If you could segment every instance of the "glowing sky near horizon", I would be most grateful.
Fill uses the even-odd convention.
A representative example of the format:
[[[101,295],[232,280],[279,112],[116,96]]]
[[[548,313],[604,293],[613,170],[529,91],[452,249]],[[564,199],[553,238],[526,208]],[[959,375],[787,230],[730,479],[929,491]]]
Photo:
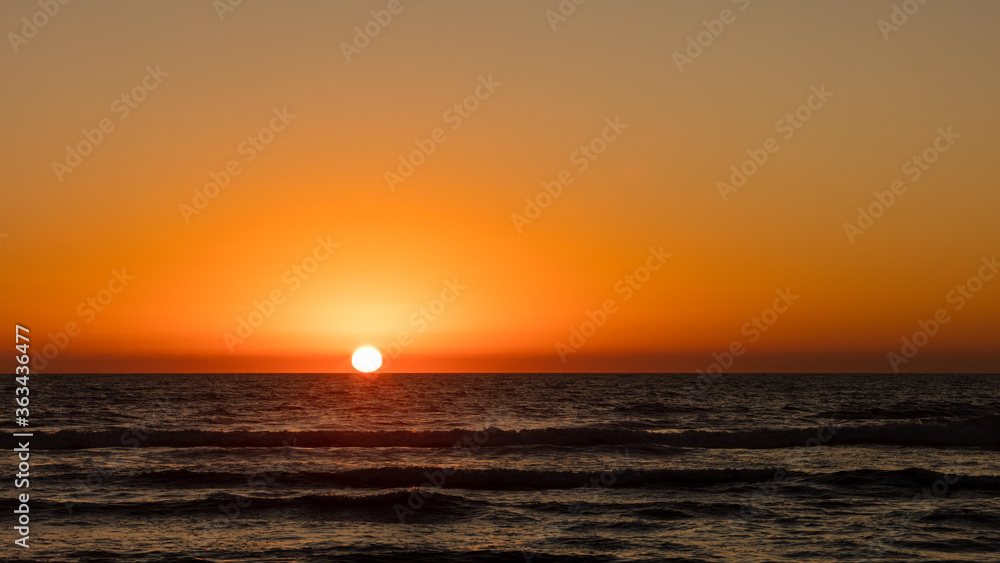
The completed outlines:
[[[996,371],[1000,287],[990,263],[998,248],[1000,93],[1000,3],[983,1],[928,2],[915,11],[903,1],[740,1],[680,2],[592,0],[557,18],[560,2],[245,2],[226,12],[207,1],[70,3],[44,19],[36,2],[4,2],[0,14],[8,44],[0,50],[5,85],[0,260],[4,266],[4,319],[31,327],[37,354],[58,349],[42,371],[350,371],[350,354],[364,344],[383,350],[385,371],[476,370],[480,371],[703,370],[740,345],[729,370],[892,371],[891,358],[921,331],[934,332],[899,369]]]

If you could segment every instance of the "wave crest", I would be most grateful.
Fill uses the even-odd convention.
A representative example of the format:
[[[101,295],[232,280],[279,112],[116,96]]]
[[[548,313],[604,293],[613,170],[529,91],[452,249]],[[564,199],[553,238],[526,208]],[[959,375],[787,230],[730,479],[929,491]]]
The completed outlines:
[[[923,423],[917,422],[802,428],[765,428],[742,431],[714,431],[692,430],[670,433],[639,430],[621,430],[594,428],[557,428],[514,430],[491,428],[482,430],[418,431],[220,431],[188,430],[155,431],[137,436],[128,428],[103,431],[62,430],[52,433],[35,432],[32,448],[54,450],[129,447],[171,447],[175,448],[214,447],[221,448],[342,447],[485,448],[534,445],[583,447],[605,445],[649,444],[682,447],[728,449],[758,449],[802,447],[821,443],[826,445],[875,444],[939,447],[1000,447],[1000,414],[958,421]]]

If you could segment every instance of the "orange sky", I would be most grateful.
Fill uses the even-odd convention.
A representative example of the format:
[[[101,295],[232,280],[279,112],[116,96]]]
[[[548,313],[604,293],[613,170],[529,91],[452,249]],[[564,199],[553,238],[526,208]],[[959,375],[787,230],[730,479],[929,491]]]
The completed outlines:
[[[350,371],[349,353],[365,343],[393,353],[385,371],[695,371],[718,363],[726,371],[997,371],[1000,288],[989,262],[998,252],[1000,89],[1000,4],[988,0],[926,3],[881,1],[590,1],[561,15],[558,1],[252,2],[198,1],[166,2],[2,3],[0,17],[9,44],[0,50],[4,80],[0,260],[4,267],[2,318],[30,327],[36,369],[47,372],[182,371]],[[919,326],[942,309],[947,322]],[[879,216],[859,219],[859,206]],[[920,342],[907,350],[903,336]]]

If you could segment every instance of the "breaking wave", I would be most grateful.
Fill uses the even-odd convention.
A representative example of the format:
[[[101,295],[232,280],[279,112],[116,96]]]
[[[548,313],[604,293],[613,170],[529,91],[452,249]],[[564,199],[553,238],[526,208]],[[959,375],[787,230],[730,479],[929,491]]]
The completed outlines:
[[[342,447],[484,448],[541,445],[582,447],[604,445],[651,444],[680,447],[739,449],[787,448],[814,445],[879,444],[934,447],[1000,447],[1000,414],[970,419],[946,422],[911,422],[802,428],[765,428],[742,431],[703,431],[661,432],[591,428],[559,428],[512,430],[501,429],[433,431],[239,431],[227,432],[192,430],[150,431],[134,432],[127,428],[103,431],[62,430],[52,433],[35,433],[31,448],[54,450],[135,447],[165,447],[178,448],[211,447],[221,448]]]

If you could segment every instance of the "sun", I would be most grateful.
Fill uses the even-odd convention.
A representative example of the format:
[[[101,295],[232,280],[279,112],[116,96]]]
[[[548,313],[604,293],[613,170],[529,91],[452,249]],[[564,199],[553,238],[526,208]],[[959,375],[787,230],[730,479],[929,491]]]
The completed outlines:
[[[352,364],[354,368],[363,373],[368,373],[376,371],[382,364],[382,357],[378,350],[370,346],[366,346],[356,350],[352,357]]]

